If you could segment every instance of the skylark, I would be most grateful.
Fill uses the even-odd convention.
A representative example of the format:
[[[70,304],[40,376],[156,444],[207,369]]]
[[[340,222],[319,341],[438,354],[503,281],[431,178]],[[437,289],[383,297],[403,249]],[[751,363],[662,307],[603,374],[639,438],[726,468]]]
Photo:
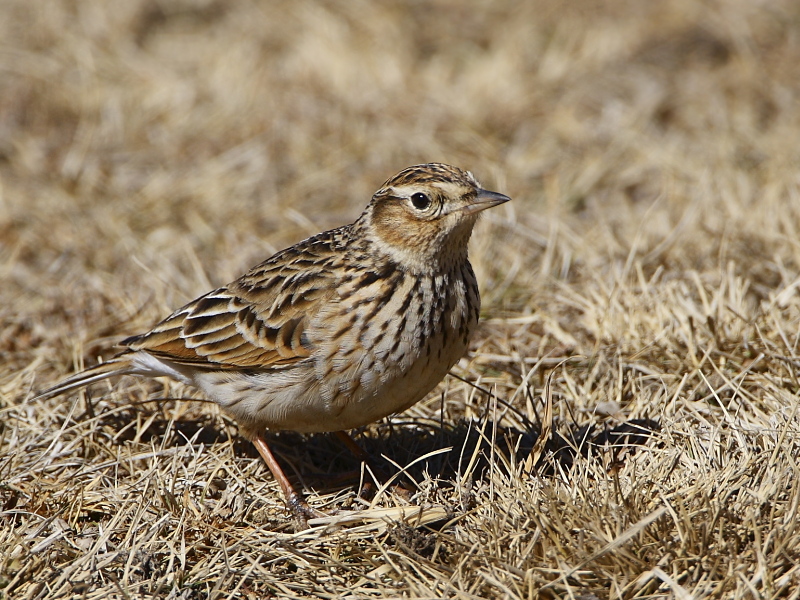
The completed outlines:
[[[510,200],[507,196],[482,189],[471,173],[444,164],[432,163],[406,168],[383,184],[356,222],[316,235],[272,256],[230,284],[210,292],[179,309],[148,332],[122,340],[123,351],[111,360],[76,374],[39,394],[38,398],[58,395],[115,375],[167,376],[201,390],[237,422],[243,435],[252,441],[280,484],[289,507],[301,520],[313,513],[288,481],[264,439],[265,430],[325,432],[353,429],[411,407],[437,385],[464,353],[478,322],[480,303],[478,285],[467,256],[468,242],[479,212]]]

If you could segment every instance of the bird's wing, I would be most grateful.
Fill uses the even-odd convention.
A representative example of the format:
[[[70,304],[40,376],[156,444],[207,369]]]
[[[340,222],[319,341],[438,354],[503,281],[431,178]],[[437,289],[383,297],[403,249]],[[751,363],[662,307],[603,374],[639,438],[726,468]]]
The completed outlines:
[[[265,369],[291,365],[310,356],[312,347],[304,333],[312,317],[337,294],[336,264],[341,256],[332,246],[334,232],[327,232],[328,238],[321,234],[274,256],[229,285],[210,292],[178,310],[147,333],[127,339],[122,343],[132,351],[142,350],[177,363],[203,368],[228,369]]]

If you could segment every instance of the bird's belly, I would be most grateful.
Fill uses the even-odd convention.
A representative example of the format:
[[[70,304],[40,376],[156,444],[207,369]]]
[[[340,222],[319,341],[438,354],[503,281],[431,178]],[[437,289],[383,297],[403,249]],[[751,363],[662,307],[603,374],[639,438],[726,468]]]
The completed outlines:
[[[257,373],[215,373],[197,374],[194,383],[236,420],[246,433],[256,433],[264,429],[297,431],[303,433],[335,431],[360,427],[407,408],[420,400],[439,383],[467,349],[464,340],[455,338],[448,344],[442,343],[441,336],[436,336],[418,349],[413,356],[405,355],[399,359],[390,355],[381,357],[366,353],[349,369],[320,378],[310,363],[277,372]]]
[[[404,410],[423,398],[443,379],[453,365],[464,355],[474,323],[447,323],[434,330],[433,335],[410,338],[401,346],[376,344],[369,350],[363,350],[357,361],[350,361],[348,368],[324,377],[321,392],[326,401],[329,413],[326,427],[329,431],[359,427]]]
[[[338,414],[331,420],[336,423],[327,430],[351,429],[371,423],[391,414],[403,411],[425,397],[445,376],[466,351],[466,345],[458,343],[443,348],[442,356],[432,359],[424,354],[419,357],[406,369],[388,369],[382,378],[378,372],[362,373],[360,389],[351,395],[338,398],[332,406],[335,410],[338,406]]]

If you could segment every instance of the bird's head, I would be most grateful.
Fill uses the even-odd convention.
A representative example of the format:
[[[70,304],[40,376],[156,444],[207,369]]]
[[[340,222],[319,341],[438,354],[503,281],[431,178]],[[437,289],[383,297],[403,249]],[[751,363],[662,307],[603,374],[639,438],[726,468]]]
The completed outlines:
[[[364,215],[368,235],[375,244],[403,268],[419,272],[442,269],[466,259],[468,241],[479,212],[510,200],[508,196],[482,189],[471,173],[439,162],[408,167],[391,178],[375,193]]]

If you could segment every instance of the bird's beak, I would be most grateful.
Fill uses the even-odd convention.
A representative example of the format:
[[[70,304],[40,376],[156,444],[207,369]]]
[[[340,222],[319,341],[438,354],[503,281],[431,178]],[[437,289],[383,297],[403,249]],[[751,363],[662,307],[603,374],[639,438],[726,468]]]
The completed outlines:
[[[511,198],[503,194],[491,191],[480,189],[474,201],[462,209],[464,213],[470,214],[474,214],[503,203],[508,202]]]

